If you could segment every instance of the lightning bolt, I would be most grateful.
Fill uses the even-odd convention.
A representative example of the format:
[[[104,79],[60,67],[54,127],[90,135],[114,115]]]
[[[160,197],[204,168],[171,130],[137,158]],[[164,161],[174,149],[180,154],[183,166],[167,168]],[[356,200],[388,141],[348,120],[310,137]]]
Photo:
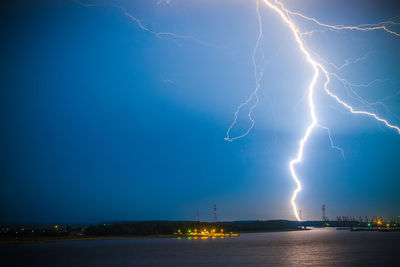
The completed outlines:
[[[319,61],[313,58],[311,50],[306,48],[305,43],[301,36],[310,36],[317,32],[352,30],[366,32],[371,31],[382,30],[392,35],[400,37],[400,34],[388,28],[392,25],[400,25],[400,23],[390,20],[375,24],[362,24],[357,26],[331,25],[321,22],[316,19],[288,9],[279,0],[262,0],[266,6],[273,10],[289,28],[299,49],[306,59],[314,71],[314,73],[309,84],[305,95],[307,99],[311,121],[308,125],[302,138],[300,139],[296,157],[289,162],[289,169],[296,186],[292,194],[290,201],[295,216],[298,221],[302,221],[296,203],[297,194],[303,189],[299,178],[296,172],[295,166],[302,162],[305,146],[315,128],[319,127],[326,130],[330,141],[331,147],[341,152],[344,158],[344,151],[339,147],[334,144],[329,128],[320,124],[316,114],[316,107],[314,101],[315,88],[318,80],[322,73],[325,80],[323,86],[323,90],[332,98],[353,114],[368,116],[382,123],[389,128],[395,130],[400,135],[400,128],[379,116],[375,113],[357,109],[347,103],[331,91],[328,86],[332,77],[338,79],[347,90],[350,97],[359,101],[364,105],[370,108],[375,104],[381,104],[389,111],[388,107],[382,103],[386,98],[380,101],[373,103],[366,101],[353,90],[353,87],[367,87],[376,82],[382,82],[378,79],[366,84],[353,84],[342,78],[337,74],[330,72],[323,65],[323,60],[319,57]],[[251,115],[256,107],[259,100],[258,96],[258,92],[261,87],[264,71],[264,67],[258,67],[256,60],[258,50],[264,56],[261,48],[261,44],[263,36],[262,20],[259,5],[259,0],[256,1],[257,19],[259,26],[258,37],[252,55],[252,60],[254,72],[255,88],[248,98],[237,107],[234,120],[227,130],[225,140],[230,141],[246,136],[254,126],[255,121]],[[189,35],[185,35],[168,32],[157,32],[146,26],[139,19],[128,12],[125,7],[113,5],[113,7],[119,9],[127,17],[136,23],[140,29],[149,33],[158,38],[168,37],[193,41],[203,45],[231,50],[229,48],[212,44],[201,40]],[[230,137],[230,132],[237,122],[240,110],[247,105],[251,105],[248,115],[251,125],[243,134],[235,137]],[[323,28],[323,30],[315,30],[306,32],[302,32],[293,20],[291,16],[295,16],[314,23]],[[340,66],[325,61],[325,63],[332,66],[338,71],[354,63],[364,60],[368,55],[368,53],[362,57],[346,60],[344,64]],[[75,0],[78,4],[88,7],[101,6],[105,4],[90,4]],[[399,92],[387,98],[398,96]],[[156,3],[161,4],[161,0]],[[165,3],[169,4],[169,0]]]
[[[320,124],[317,126],[327,131],[329,140],[330,142],[331,148],[338,150],[341,154],[343,159],[345,158],[344,151],[342,148],[335,145],[333,140],[331,132],[329,128]]]
[[[250,133],[253,128],[255,124],[255,120],[252,116],[253,112],[257,106],[259,102],[258,91],[260,90],[262,81],[264,74],[265,65],[270,64],[275,58],[279,53],[278,53],[271,59],[264,63],[264,66],[259,67],[256,61],[256,57],[259,50],[260,51],[262,60],[264,59],[264,53],[262,48],[263,32],[262,16],[261,16],[259,4],[260,0],[256,0],[256,11],[258,26],[258,33],[256,43],[252,53],[251,59],[253,67],[254,78],[255,82],[255,87],[254,89],[246,100],[238,105],[234,113],[234,119],[231,124],[228,128],[226,132],[226,136],[224,139],[231,142],[237,139],[243,138]],[[237,136],[232,137],[231,132],[233,128],[237,123],[239,114],[242,108],[248,105],[250,105],[248,114],[247,115],[250,121],[250,125],[245,132]],[[276,120],[276,116],[274,111],[271,107],[271,111],[274,119]],[[270,107],[271,102],[268,96],[266,96],[267,101]],[[252,104],[250,103],[255,102]]]
[[[296,12],[293,12],[285,8],[283,4],[276,0],[263,0],[265,4],[279,15],[283,21],[289,28],[293,34],[296,43],[299,49],[305,57],[308,62],[314,70],[314,74],[308,88],[308,102],[311,121],[299,143],[299,146],[297,156],[289,162],[289,167],[291,175],[297,186],[292,195],[291,202],[294,214],[298,221],[301,221],[296,203],[296,198],[302,187],[300,180],[295,169],[295,165],[300,163],[303,157],[305,145],[309,139],[313,130],[318,124],[318,123],[314,101],[314,95],[316,82],[322,72],[325,78],[325,82],[323,86],[325,92],[349,111],[354,114],[365,115],[371,117],[384,124],[388,127],[395,130],[400,134],[400,128],[390,123],[386,120],[374,113],[355,109],[332,92],[328,87],[331,80],[331,75],[321,63],[312,58],[311,53],[305,46],[305,44],[301,37],[302,33],[290,16],[291,14],[313,22],[320,26],[335,30],[357,30],[362,31],[383,30],[389,33],[400,37],[400,34],[391,30],[386,26],[389,24],[393,24],[395,22],[385,22],[377,24],[367,24],[355,26],[330,25],[322,23],[315,19]],[[330,138],[332,147],[334,146],[331,138]]]
[[[326,64],[331,66],[337,70],[338,71],[339,71],[351,65],[362,61],[367,59],[371,52],[369,52],[360,57],[356,58],[352,58],[346,59],[344,64],[340,65],[339,66],[331,62],[327,62],[321,58],[321,60],[325,62]],[[318,56],[317,53],[316,55]]]
[[[251,131],[254,126],[255,122],[252,116],[253,111],[256,107],[259,101],[258,92],[261,86],[261,82],[263,77],[264,70],[263,66],[259,71],[257,65],[256,58],[257,52],[261,47],[261,43],[263,36],[262,20],[259,8],[259,1],[257,0],[256,3],[256,11],[258,24],[259,26],[257,39],[256,44],[253,50],[252,56],[252,60],[254,75],[255,83],[256,85],[254,90],[247,99],[238,106],[234,114],[234,119],[233,121],[227,130],[225,140],[230,141],[244,137]],[[248,112],[248,117],[251,122],[250,127],[242,134],[238,136],[232,137],[230,135],[231,130],[236,124],[238,119],[238,115],[243,107],[250,104],[253,100],[255,99],[254,103],[250,107],[249,114]],[[261,55],[264,57],[264,54]],[[261,52],[264,50],[260,50]]]
[[[89,3],[83,2],[79,0],[74,1],[81,6],[88,7],[110,6],[120,10],[126,17],[135,22],[138,27],[142,30],[151,34],[156,38],[161,39],[167,37],[185,40],[189,40],[205,46],[207,46],[219,49],[223,49],[233,52],[229,47],[217,45],[207,42],[190,35],[186,35],[169,32],[161,32],[155,31],[148,27],[144,25],[142,21],[130,13],[128,11],[125,7],[118,5],[108,5],[101,3]],[[171,1],[167,0],[165,4],[169,4]],[[160,5],[162,1],[160,1],[156,4]]]
[[[281,13],[285,16],[290,20],[291,20],[287,14],[294,15],[302,18],[309,21],[313,22],[322,27],[333,30],[347,30],[368,31],[383,30],[389,33],[397,36],[400,37],[400,34],[389,29],[387,25],[398,25],[399,23],[392,21],[386,21],[375,24],[364,24],[356,26],[333,25],[326,24],[321,22],[314,18],[309,17],[297,12],[289,11],[291,10],[286,9],[282,3],[276,0],[274,0],[275,4],[279,5],[281,8],[285,13]],[[271,2],[269,1],[263,0],[265,1],[263,2]],[[297,34],[302,34],[301,32]]]

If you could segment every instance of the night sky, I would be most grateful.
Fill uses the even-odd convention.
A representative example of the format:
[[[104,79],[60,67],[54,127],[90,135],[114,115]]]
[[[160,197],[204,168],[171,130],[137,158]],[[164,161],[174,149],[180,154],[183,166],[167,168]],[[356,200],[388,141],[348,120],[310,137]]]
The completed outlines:
[[[200,1],[173,0],[167,1],[86,1],[97,6],[83,6],[76,1],[3,1],[0,10],[2,40],[0,44],[0,160],[0,223],[8,224],[29,223],[90,223],[125,220],[193,220],[198,209],[201,221],[211,220],[213,204],[217,204],[219,220],[274,219],[295,219],[289,200],[295,185],[290,175],[288,163],[296,154],[299,140],[310,120],[306,102],[301,101],[313,73],[295,44],[292,33],[276,14],[261,3],[265,60],[259,62],[265,66],[259,104],[254,112],[255,126],[247,137],[230,142],[224,140],[226,131],[233,119],[236,106],[247,98],[255,86],[251,57],[258,31],[255,1],[240,0]],[[320,219],[322,203],[326,204],[327,216],[333,219],[338,215],[394,217],[400,215],[400,135],[368,117],[351,114],[323,93],[321,79],[316,88],[317,115],[321,124],[329,127],[336,145],[345,149],[345,159],[331,147],[326,130],[316,129],[305,149],[304,162],[296,167],[304,188],[297,201],[305,219]],[[379,78],[372,86],[356,88],[358,94],[370,102],[383,102],[388,109],[379,104],[365,106],[353,99],[338,81],[332,82],[331,89],[355,107],[376,112],[394,124],[400,125],[400,48],[400,38],[385,32],[327,31],[304,37],[307,46],[326,61],[342,66],[349,59],[364,58],[336,73],[356,84],[365,84]],[[287,7],[330,24],[356,25],[390,20],[399,21],[400,7],[399,1],[329,0],[286,0]],[[155,32],[169,32],[192,36],[201,41],[171,37],[158,38],[142,29],[116,6],[121,6]],[[248,109],[244,108],[232,133],[237,136],[244,132],[250,124],[247,118]],[[303,30],[319,29],[314,24],[295,19]],[[392,25],[391,29],[400,32],[400,26]]]

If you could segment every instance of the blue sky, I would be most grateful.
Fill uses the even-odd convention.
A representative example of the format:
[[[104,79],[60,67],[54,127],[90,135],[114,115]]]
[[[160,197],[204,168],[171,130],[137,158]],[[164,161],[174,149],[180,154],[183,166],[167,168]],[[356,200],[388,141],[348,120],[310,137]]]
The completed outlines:
[[[295,45],[291,32],[271,10],[261,4],[263,27],[263,45],[265,71],[260,92],[260,102],[254,113],[255,127],[245,138],[229,142],[223,140],[237,105],[246,99],[255,86],[251,58],[258,31],[255,1],[178,1],[160,2],[156,1],[90,1],[99,6],[87,7],[72,1],[26,1],[5,3],[1,15],[3,35],[1,47],[1,122],[0,156],[1,160],[0,223],[91,223],[117,220],[194,219],[198,208],[201,220],[211,220],[213,203],[217,205],[220,220],[255,219],[294,219],[289,200],[295,185],[290,176],[287,162],[296,155],[298,141],[303,134],[309,120],[307,105],[302,99],[313,72]],[[335,143],[345,150],[345,158],[331,148],[326,131],[317,128],[306,147],[303,164],[296,166],[304,188],[297,200],[305,219],[321,218],[321,204],[326,203],[328,216],[332,218],[338,215],[393,217],[399,215],[399,190],[398,159],[400,155],[400,135],[369,118],[349,114],[325,95],[320,82],[315,96],[319,121],[331,129]],[[354,83],[367,83],[376,79],[384,80],[366,88],[357,88],[359,94],[370,102],[383,101],[391,111],[375,106],[380,115],[398,125],[400,113],[399,96],[384,98],[396,94],[399,89],[400,38],[381,31],[369,32],[342,31],[318,33],[304,38],[307,46],[324,59],[338,65],[344,64],[345,59],[367,57],[337,73]],[[356,25],[383,21],[400,15],[400,6],[394,1],[285,1],[287,7],[330,24]],[[115,5],[123,7],[155,32],[171,32],[194,37],[210,45],[188,39],[170,37],[158,38],[142,29]],[[240,134],[248,128],[247,110],[243,108],[232,134]],[[356,107],[363,107],[349,96],[339,83],[333,81],[331,89]],[[319,29],[312,24],[296,20],[303,29]]]

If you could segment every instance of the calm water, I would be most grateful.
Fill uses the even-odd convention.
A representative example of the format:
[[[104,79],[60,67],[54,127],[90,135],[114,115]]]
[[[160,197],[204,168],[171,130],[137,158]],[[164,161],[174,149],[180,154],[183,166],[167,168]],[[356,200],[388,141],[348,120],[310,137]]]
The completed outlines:
[[[238,238],[212,239],[203,240],[173,239],[142,239],[120,240],[85,241],[0,245],[2,264],[8,262],[7,266],[150,266],[187,266],[191,265],[202,266],[325,266],[400,266],[400,233],[360,232],[339,231],[332,229],[314,229],[309,231],[269,233],[243,234]]]

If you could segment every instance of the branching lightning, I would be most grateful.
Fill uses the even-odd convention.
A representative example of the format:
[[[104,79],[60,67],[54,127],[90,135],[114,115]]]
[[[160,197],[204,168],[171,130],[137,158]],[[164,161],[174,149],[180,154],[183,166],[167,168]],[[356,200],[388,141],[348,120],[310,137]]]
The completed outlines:
[[[161,32],[155,31],[148,27],[143,24],[142,21],[130,13],[128,11],[125,7],[118,5],[106,5],[120,10],[125,16],[131,20],[133,20],[140,29],[151,34],[159,39],[163,38],[168,37],[179,39],[192,41],[205,46],[209,46],[215,48],[221,49],[232,50],[225,46],[221,46],[210,43],[202,40],[190,35],[186,35],[169,32]],[[105,6],[105,4],[97,3],[89,3],[83,2],[79,0],[75,0],[75,2],[83,6],[88,7],[92,7]],[[169,5],[169,0],[165,2]],[[160,1],[157,3],[159,4],[162,2]]]
[[[373,113],[361,110],[357,110],[355,109],[350,105],[345,102],[336,95],[329,90],[327,85],[329,84],[330,80],[329,73],[327,72],[323,69],[327,82],[324,86],[324,89],[327,94],[333,98],[339,103],[341,104],[352,113],[355,114],[360,114],[369,116],[375,118],[376,120],[381,122],[385,124],[386,126],[395,130],[400,134],[400,128],[390,123],[386,120]]]
[[[320,124],[318,124],[318,128],[319,127],[327,131],[329,140],[330,142],[331,148],[338,150],[341,154],[343,159],[345,158],[344,150],[342,148],[335,145],[332,137],[331,132],[329,128]]]
[[[264,57],[261,47],[261,43],[263,36],[262,20],[259,8],[259,1],[257,0],[256,3],[256,9],[257,19],[259,27],[257,40],[252,55],[252,61],[254,74],[255,84],[255,88],[248,98],[237,107],[235,112],[233,121],[227,130],[225,140],[230,141],[244,137],[251,131],[254,126],[255,122],[254,118],[252,116],[253,111],[256,107],[259,101],[258,92],[261,86],[261,82],[263,77],[264,71],[264,66],[258,71],[258,66],[256,60],[256,56],[258,51],[260,50],[262,54],[262,57]],[[242,134],[238,136],[232,137],[230,135],[231,130],[236,124],[238,119],[238,115],[241,110],[244,106],[249,105],[253,100],[255,99],[254,103],[250,107],[249,114],[248,112],[248,117],[251,122],[250,127]]]
[[[290,201],[295,216],[297,220],[301,220],[296,202],[297,195],[302,189],[302,185],[296,171],[295,166],[302,162],[305,146],[309,140],[314,128],[319,127],[327,131],[331,147],[341,152],[344,159],[344,153],[343,149],[335,145],[329,128],[320,124],[318,121],[314,96],[318,80],[322,76],[324,79],[323,88],[324,92],[350,112],[353,114],[364,115],[373,118],[383,124],[387,127],[396,131],[400,134],[400,128],[381,117],[376,113],[356,108],[347,103],[337,95],[332,92],[328,86],[333,78],[339,80],[346,89],[350,97],[360,102],[363,106],[373,110],[373,105],[380,105],[384,107],[389,111],[388,107],[382,103],[385,99],[399,95],[400,91],[393,95],[376,102],[369,102],[361,97],[353,88],[356,87],[368,87],[377,82],[383,82],[384,80],[377,79],[365,84],[354,84],[339,76],[339,74],[328,71],[324,64],[328,65],[339,71],[348,66],[366,59],[369,53],[359,58],[354,58],[346,60],[344,64],[338,66],[332,63],[324,61],[316,54],[306,47],[305,42],[302,38],[304,36],[309,36],[319,32],[349,30],[366,32],[380,30],[395,36],[400,37],[400,33],[394,31],[390,29],[391,26],[400,24],[393,19],[375,24],[364,24],[356,26],[334,25],[323,23],[316,19],[288,9],[279,0],[256,0],[257,21],[259,26],[257,40],[251,58],[253,66],[255,84],[255,88],[247,99],[236,108],[233,121],[227,130],[225,140],[230,141],[244,137],[251,131],[255,124],[252,114],[259,101],[258,92],[261,87],[264,71],[264,67],[257,64],[256,58],[259,52],[263,56],[262,43],[263,35],[262,18],[260,12],[260,5],[259,1],[263,1],[265,5],[277,14],[288,27],[293,35],[295,43],[313,70],[313,74],[305,94],[307,100],[310,120],[302,137],[299,141],[296,157],[289,161],[289,168],[291,176],[296,184],[296,187],[292,194]],[[169,37],[193,41],[203,45],[219,48],[230,49],[222,46],[217,46],[188,35],[183,35],[170,32],[157,32],[144,25],[141,20],[129,13],[125,7],[112,5],[122,11],[125,16],[134,21],[140,29],[153,35],[157,38]],[[232,137],[231,132],[232,128],[236,125],[240,111],[244,106],[249,106],[249,110],[248,117],[251,123],[249,127],[245,132],[238,136]],[[302,19],[315,24],[323,29],[302,32],[292,18],[292,16]],[[78,3],[84,6],[89,7],[99,6],[104,4],[88,4],[78,0],[74,0]],[[315,55],[319,60],[314,59]],[[169,0],[165,1],[169,5]],[[162,1],[157,2],[159,5]]]
[[[297,12],[293,12],[285,8],[283,4],[280,2],[276,0],[274,0],[275,4],[279,5],[281,8],[285,13],[283,13],[286,17],[290,19],[288,14],[297,16],[309,21],[313,22],[317,24],[322,27],[333,30],[349,30],[366,31],[383,30],[389,33],[397,36],[400,37],[400,34],[389,29],[387,25],[397,25],[398,23],[390,20],[388,21],[381,22],[376,24],[364,24],[356,26],[333,25],[331,25],[319,22],[317,19],[309,17]],[[301,31],[299,34],[301,35]]]
[[[344,64],[337,66],[336,64],[329,62],[326,63],[330,65],[333,67],[338,71],[343,69],[349,66],[349,65],[357,63],[366,59],[370,53],[371,52],[367,53],[363,56],[358,58],[354,58],[346,59]]]
[[[352,113],[355,114],[366,115],[375,119],[380,122],[384,123],[388,127],[395,130],[400,134],[400,128],[390,123],[386,120],[374,113],[361,110],[357,110],[333,93],[328,87],[331,80],[330,77],[331,75],[322,64],[311,57],[311,53],[305,46],[304,42],[301,38],[302,34],[297,26],[291,18],[290,15],[295,15],[307,20],[311,21],[325,28],[336,30],[357,30],[362,31],[383,30],[389,33],[400,37],[400,34],[389,29],[387,25],[395,23],[390,21],[377,24],[367,24],[356,26],[329,25],[327,24],[321,23],[317,20],[296,12],[293,12],[285,8],[283,4],[276,0],[264,0],[264,3],[279,15],[283,21],[288,25],[300,50],[303,54],[308,62],[312,67],[314,71],[313,77],[308,87],[308,102],[311,119],[311,123],[309,124],[303,137],[300,141],[297,156],[289,162],[289,166],[291,174],[297,186],[292,195],[291,202],[294,214],[299,221],[301,220],[296,203],[296,199],[298,194],[302,188],[299,178],[296,173],[295,169],[295,165],[301,162],[303,157],[304,149],[306,143],[309,139],[313,129],[318,125],[314,101],[314,97],[315,86],[321,72],[324,74],[325,80],[323,87],[326,93]],[[341,150],[334,145],[330,134],[330,130],[323,126],[319,126],[328,130],[329,135],[331,142],[331,146]]]

